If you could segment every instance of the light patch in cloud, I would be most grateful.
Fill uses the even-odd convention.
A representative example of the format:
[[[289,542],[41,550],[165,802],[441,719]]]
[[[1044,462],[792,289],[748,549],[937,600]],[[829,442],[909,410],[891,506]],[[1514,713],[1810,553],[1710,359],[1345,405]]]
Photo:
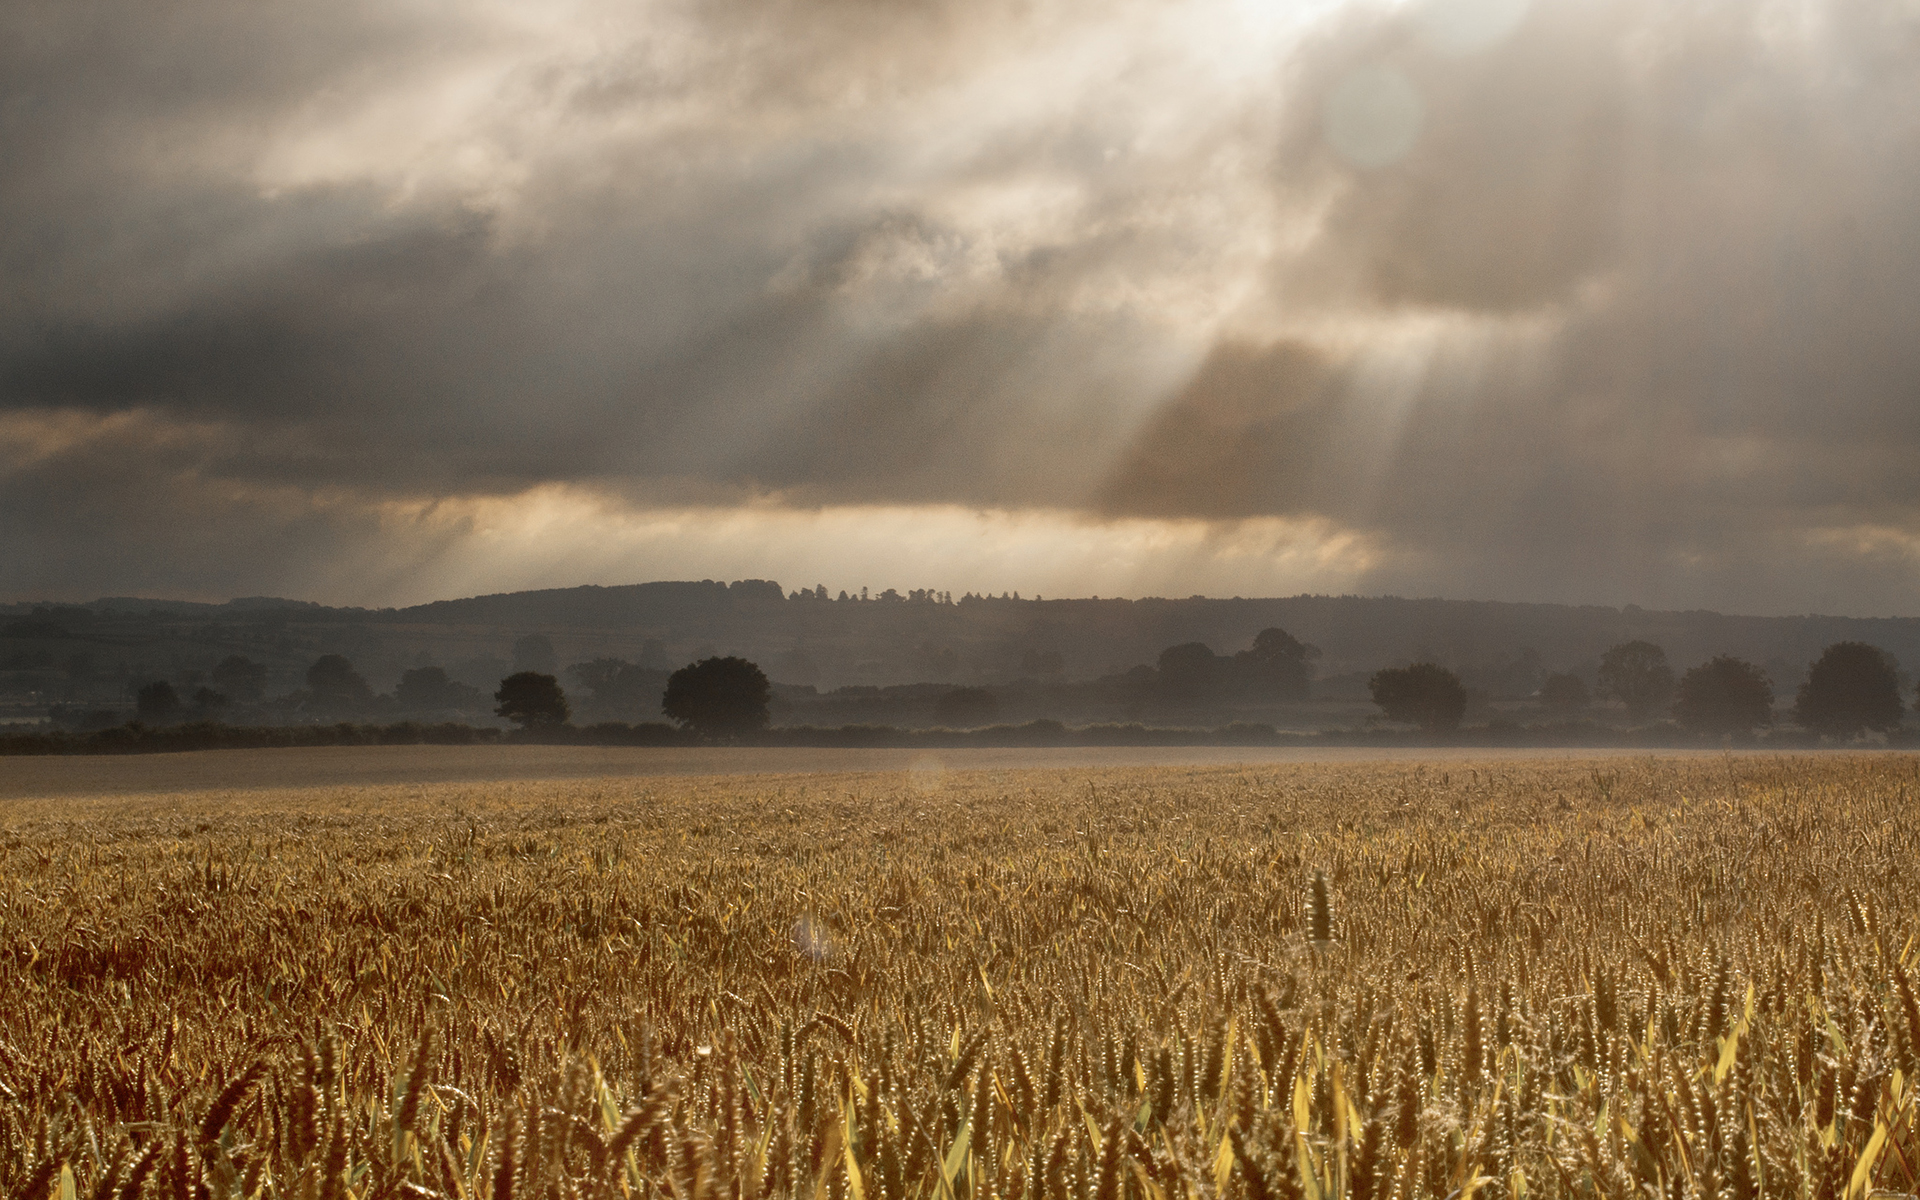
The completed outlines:
[[[1531,0],[1417,0],[1412,7],[1419,32],[1434,47],[1450,54],[1467,54],[1487,49],[1512,34],[1531,8]]]
[[[838,506],[807,510],[774,505],[634,511],[609,498],[571,488],[547,487],[522,495],[396,507],[390,526],[454,531],[405,583],[405,602],[484,591],[633,581],[640,578],[777,578],[790,587],[827,583],[831,590],[890,587],[1051,595],[1288,594],[1358,581],[1376,566],[1379,553],[1373,538],[1322,520],[1266,518],[1227,522],[1137,519],[1093,522],[1071,512],[983,510],[953,506]]]
[[[1805,542],[1823,552],[1843,560],[1855,560],[1920,573],[1920,529],[1873,524],[1859,524],[1832,528],[1816,528],[1805,533]]]
[[[1334,87],[1325,101],[1323,124],[1326,140],[1341,157],[1356,166],[1374,170],[1397,163],[1413,149],[1425,122],[1425,106],[1421,96],[1403,72],[1389,65],[1368,65],[1353,70]]]

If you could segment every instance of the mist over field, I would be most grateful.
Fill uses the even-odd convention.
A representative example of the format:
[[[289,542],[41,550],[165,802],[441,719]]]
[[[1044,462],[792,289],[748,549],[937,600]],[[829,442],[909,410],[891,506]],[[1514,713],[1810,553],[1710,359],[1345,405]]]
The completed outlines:
[[[657,578],[816,578],[1067,595],[1382,593],[1849,616],[1911,612],[1920,570],[1920,288],[1920,8],[1865,0],[1660,4],[1628,0],[912,2],[246,5],[16,4],[0,14],[0,501],[4,599],[281,594],[333,603],[402,604],[488,591]]]

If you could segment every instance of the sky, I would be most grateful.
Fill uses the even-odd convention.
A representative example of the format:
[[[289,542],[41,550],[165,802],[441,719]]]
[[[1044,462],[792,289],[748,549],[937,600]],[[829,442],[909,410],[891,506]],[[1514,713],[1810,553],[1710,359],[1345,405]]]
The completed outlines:
[[[702,577],[1057,596],[1391,594],[1784,613],[1920,615],[1920,0],[531,0],[107,3],[0,6],[0,600],[273,595],[371,607],[526,588]]]

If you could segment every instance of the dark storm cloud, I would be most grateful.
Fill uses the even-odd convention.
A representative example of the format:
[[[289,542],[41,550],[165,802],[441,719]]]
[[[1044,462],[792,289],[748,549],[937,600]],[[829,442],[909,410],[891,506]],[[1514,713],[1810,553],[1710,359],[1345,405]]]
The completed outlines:
[[[351,9],[317,32],[315,16],[212,7],[166,15],[86,9],[15,38],[13,115],[34,164],[4,193],[7,259],[20,283],[0,337],[0,397],[13,408],[146,409],[246,427],[208,469],[267,482],[342,483],[403,493],[512,488],[554,479],[609,478],[644,495],[795,487],[827,499],[916,494],[1022,501],[991,468],[1006,430],[1034,418],[1024,394],[1087,391],[1105,377],[1080,365],[1125,353],[1125,322],[1090,322],[970,300],[927,315],[979,237],[923,212],[847,197],[888,177],[898,132],[871,131],[862,115],[964,69],[997,13],[936,6],[818,4],[782,13],[717,4],[702,12],[680,46],[620,42],[584,56],[530,54],[524,64],[451,10],[410,28]],[[352,88],[404,88],[413,77],[504,54],[517,98],[546,107],[547,146],[497,112],[470,117],[454,135],[510,148],[516,195],[399,194],[377,165],[293,186],[261,180],[262,163],[300,140],[304,110]],[[1024,250],[1006,258],[1012,292],[1043,293],[1062,269]],[[617,127],[666,109],[663,129],[633,136]],[[1026,161],[1080,153],[1051,145]]]
[[[1919,555],[1920,223],[1920,22],[1899,6],[1476,0],[1331,10],[1302,31],[1266,28],[1266,8],[1220,0],[1112,5],[817,2],[665,6],[23,6],[0,17],[0,424],[0,494],[29,521],[3,535],[34,587],[80,588],[89,546],[156,587],[250,591],[427,552],[460,523],[396,533],[392,512],[561,483],[650,504],[1042,506],[1104,518],[1297,519],[1352,533],[1378,549],[1362,585],[1406,591],[1734,607],[1908,608]],[[187,513],[206,544],[148,526]]]
[[[1316,111],[1299,112],[1275,168],[1283,188],[1330,195],[1317,236],[1301,255],[1275,263],[1275,292],[1297,310],[1342,312],[1352,322],[1337,357],[1304,377],[1294,339],[1223,347],[1119,461],[1101,496],[1118,512],[1313,513],[1387,534],[1404,549],[1373,577],[1379,587],[1492,596],[1520,586],[1538,597],[1758,607],[1795,603],[1882,611],[1911,609],[1920,479],[1910,468],[1920,429],[1920,317],[1920,221],[1907,201],[1920,175],[1920,22],[1891,6],[1840,3],[1823,7],[1537,5],[1508,41],[1482,53],[1449,56],[1421,43],[1408,19],[1339,24],[1308,59],[1306,93],[1329,94],[1348,71],[1394,69],[1424,104],[1419,139],[1391,165],[1354,167],[1321,140]],[[1864,526],[1891,535],[1873,555],[1844,548]],[[1375,421],[1374,437],[1351,438],[1344,417]]]

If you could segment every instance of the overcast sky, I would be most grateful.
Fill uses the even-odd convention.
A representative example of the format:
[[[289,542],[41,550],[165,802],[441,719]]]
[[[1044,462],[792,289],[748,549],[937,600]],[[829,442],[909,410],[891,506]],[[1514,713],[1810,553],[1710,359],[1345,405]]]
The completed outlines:
[[[565,0],[102,3],[70,0],[0,8],[0,599],[273,594],[370,606],[529,587],[707,577],[1065,595],[1380,593],[1782,612],[1920,614],[1920,0],[1443,0],[1395,4],[1234,0]]]

